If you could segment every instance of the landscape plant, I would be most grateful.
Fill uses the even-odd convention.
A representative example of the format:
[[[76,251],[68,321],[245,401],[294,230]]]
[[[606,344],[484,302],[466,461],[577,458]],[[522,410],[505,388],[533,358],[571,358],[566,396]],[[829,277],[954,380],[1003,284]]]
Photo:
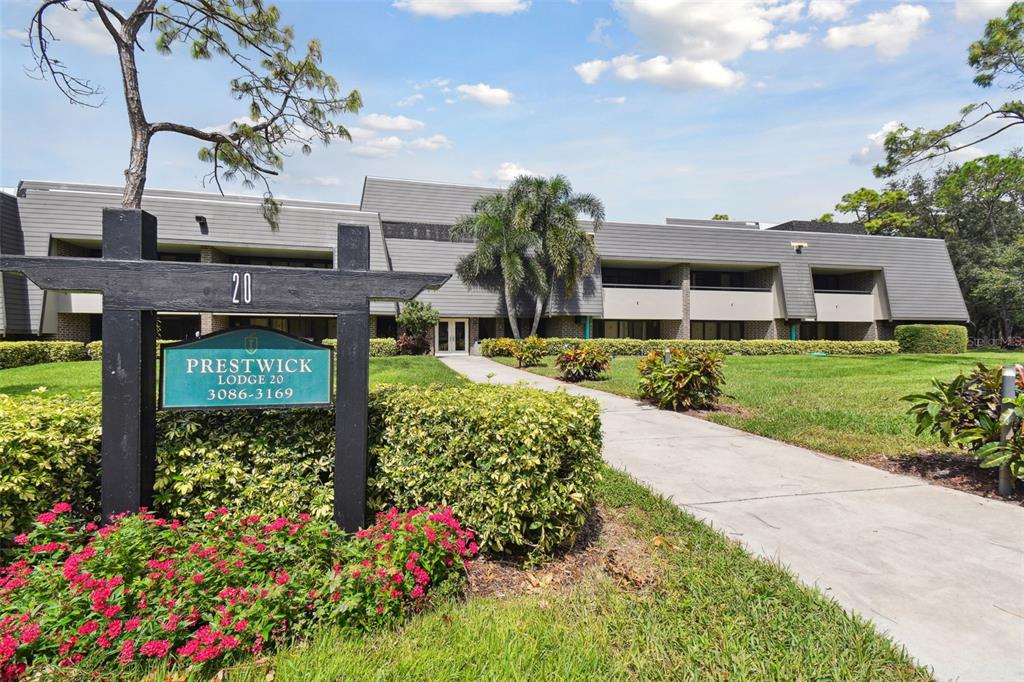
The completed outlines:
[[[912,403],[907,413],[915,418],[917,434],[928,433],[936,435],[944,445],[954,445],[969,452],[976,457],[983,468],[1007,465],[1015,478],[1024,478],[1024,427],[1019,417],[1024,415],[1024,370],[1018,370],[1015,385],[1018,394],[1005,412],[1001,389],[1003,368],[999,366],[988,367],[980,363],[969,374],[960,374],[948,381],[932,378],[932,391],[904,396],[902,400]],[[1000,445],[1001,428],[1004,422],[1011,427],[1008,442]]]
[[[931,353],[938,354],[961,353],[966,352],[968,343],[967,328],[961,325],[917,324],[896,326],[894,333],[895,339],[899,344],[901,352],[910,353]]]
[[[651,352],[638,363],[639,376],[638,387],[641,397],[653,401],[659,408],[680,411],[695,409],[714,409],[722,395],[724,357],[719,354],[698,352],[692,354],[672,347],[667,360],[664,353]]]
[[[608,338],[586,340],[579,338],[547,338],[545,352],[549,355],[556,355],[567,348],[589,343],[597,345],[613,356],[643,356],[654,351],[662,351],[666,348],[674,348],[689,352],[714,352],[729,355],[804,355],[810,353],[823,353],[831,355],[880,355],[897,353],[900,349],[897,341],[774,340],[701,340]],[[489,357],[514,357],[515,341],[507,338],[483,339],[480,345],[482,355]]]
[[[547,351],[547,344],[545,339],[535,336],[531,336],[522,340],[517,343],[513,352],[513,356],[517,361],[518,367],[523,368],[535,366],[541,363]]]
[[[563,380],[574,382],[597,379],[609,366],[610,356],[599,344],[585,343],[577,346],[569,346],[559,353],[555,361]]]
[[[0,341],[0,370],[23,366],[53,362],[66,362],[81,361],[89,359],[85,346],[81,342],[65,341]]]
[[[429,353],[431,345],[427,335],[438,323],[440,318],[438,313],[431,304],[414,299],[402,305],[399,313],[396,318],[396,322],[403,331],[397,341],[397,349],[399,354],[410,355],[420,355]]]
[[[17,535],[7,563],[0,570],[0,679],[53,678],[61,668],[119,676],[162,664],[210,677],[211,671],[243,656],[257,655],[328,625],[358,632],[386,627],[428,606],[433,595],[450,591],[464,577],[464,563],[477,552],[472,532],[464,530],[448,509],[417,508],[403,513],[395,509],[377,516],[376,523],[349,538],[330,522],[317,522],[304,513],[292,518],[237,515],[222,507],[188,523],[159,518],[145,511],[117,518],[101,529],[73,514],[70,504],[61,502],[37,517],[28,532]]]

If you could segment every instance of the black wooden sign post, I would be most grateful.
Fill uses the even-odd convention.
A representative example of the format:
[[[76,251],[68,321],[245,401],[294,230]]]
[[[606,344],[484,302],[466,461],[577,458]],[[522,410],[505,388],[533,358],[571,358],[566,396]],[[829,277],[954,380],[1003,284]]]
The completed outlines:
[[[369,226],[338,225],[337,264],[334,270],[312,268],[171,262],[157,261],[157,222],[154,216],[137,209],[105,209],[103,215],[103,257],[95,258],[0,256],[0,272],[20,272],[42,289],[103,293],[102,465],[101,476],[103,519],[151,504],[155,469],[156,355],[156,311],[173,312],[324,314],[337,315],[334,518],[346,531],[354,531],[365,523],[367,463],[367,418],[369,354],[369,299],[410,300],[425,288],[439,288],[450,276],[432,273],[369,271]]]

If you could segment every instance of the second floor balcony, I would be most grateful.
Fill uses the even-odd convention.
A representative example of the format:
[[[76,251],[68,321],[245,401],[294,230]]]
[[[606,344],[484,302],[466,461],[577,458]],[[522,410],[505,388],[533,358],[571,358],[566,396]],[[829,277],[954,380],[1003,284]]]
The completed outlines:
[[[683,290],[677,285],[635,285],[606,284],[603,288],[603,315],[604,319],[625,320],[647,320],[682,319],[683,303]]]

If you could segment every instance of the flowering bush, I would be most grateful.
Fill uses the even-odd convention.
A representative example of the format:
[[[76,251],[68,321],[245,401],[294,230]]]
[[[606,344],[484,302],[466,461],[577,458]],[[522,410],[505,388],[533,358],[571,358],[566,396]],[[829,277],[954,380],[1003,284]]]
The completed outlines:
[[[16,679],[26,674],[46,675],[61,666],[83,669],[141,669],[157,661],[184,667],[220,666],[246,653],[258,653],[326,623],[360,631],[390,624],[429,604],[431,593],[460,581],[466,560],[478,551],[471,532],[464,530],[448,510],[415,509],[401,514],[397,509],[378,515],[376,523],[348,539],[331,524],[314,521],[308,515],[264,521],[257,516],[237,517],[222,508],[194,522],[167,521],[145,512],[117,519],[102,529],[75,518],[65,502],[39,515],[30,532],[17,536],[11,563],[0,569],[0,680]]]
[[[669,351],[669,362],[665,361],[663,353],[653,352],[639,362],[638,367],[640,375],[638,385],[641,396],[652,401],[663,409],[682,410],[714,408],[722,394],[721,385],[725,383],[722,372],[723,358],[720,354],[696,352],[690,353],[672,347]]]
[[[545,339],[535,336],[530,336],[518,342],[513,353],[520,368],[535,366],[541,363],[546,352],[546,343]]]
[[[487,357],[514,357],[517,346],[517,340],[510,338],[502,337],[495,339],[486,339],[481,342],[481,354]]]
[[[608,353],[597,344],[588,343],[577,346],[568,346],[557,356],[555,363],[559,370],[562,378],[567,381],[574,382],[597,379],[599,375],[609,367],[610,357]]]

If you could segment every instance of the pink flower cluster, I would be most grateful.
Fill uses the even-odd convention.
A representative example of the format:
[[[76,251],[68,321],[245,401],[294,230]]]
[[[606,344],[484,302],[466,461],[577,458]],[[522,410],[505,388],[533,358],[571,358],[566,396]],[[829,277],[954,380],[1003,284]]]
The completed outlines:
[[[377,517],[375,524],[347,538],[329,523],[314,521],[309,515],[265,521],[256,516],[237,517],[223,507],[189,523],[158,518],[144,509],[101,528],[72,517],[70,505],[61,502],[39,516],[31,532],[17,536],[13,562],[0,570],[0,619],[0,680],[14,680],[30,674],[35,663],[97,671],[147,665],[164,659],[176,666],[222,665],[229,659],[260,652],[288,637],[303,634],[321,623],[361,629],[377,627],[426,607],[432,587],[463,575],[464,563],[478,551],[472,532],[462,528],[449,509],[391,510]]]

